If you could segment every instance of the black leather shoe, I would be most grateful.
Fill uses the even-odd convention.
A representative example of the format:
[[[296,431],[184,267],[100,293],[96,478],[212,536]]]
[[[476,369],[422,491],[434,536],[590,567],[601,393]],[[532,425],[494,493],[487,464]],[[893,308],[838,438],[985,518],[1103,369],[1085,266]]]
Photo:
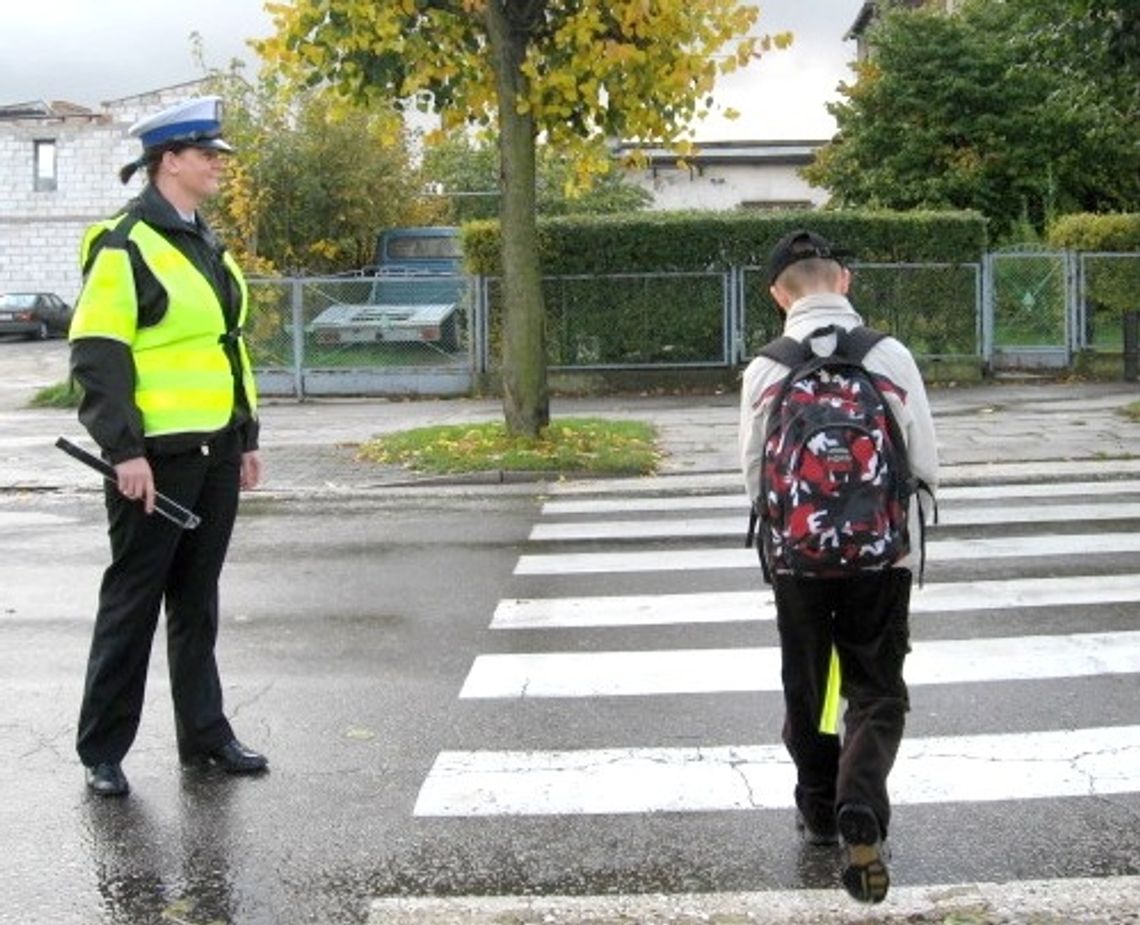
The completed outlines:
[[[249,748],[235,738],[214,750],[183,758],[184,763],[205,765],[215,767],[232,774],[255,774],[267,770],[268,762],[265,756]]]
[[[95,765],[85,767],[86,785],[89,790],[95,794],[103,797],[126,796],[129,792],[129,784],[118,762],[104,762]]]

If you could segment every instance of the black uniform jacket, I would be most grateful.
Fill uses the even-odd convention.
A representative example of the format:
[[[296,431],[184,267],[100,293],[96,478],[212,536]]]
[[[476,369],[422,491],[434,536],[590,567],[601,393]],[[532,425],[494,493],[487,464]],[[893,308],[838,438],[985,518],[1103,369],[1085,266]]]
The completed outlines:
[[[150,454],[182,453],[207,443],[213,435],[200,433],[173,434],[144,439],[141,413],[135,403],[135,370],[130,346],[110,338],[88,337],[74,340],[71,349],[71,374],[84,390],[78,417],[112,463]],[[127,204],[123,214],[134,214],[178,248],[211,284],[225,313],[227,331],[236,329],[240,310],[240,290],[221,259],[225,248],[199,216],[194,223],[186,223],[158,190],[149,184],[138,197]],[[162,319],[168,307],[167,293],[144,262],[134,242],[126,242],[138,297],[138,328],[155,325]],[[229,428],[238,429],[245,451],[257,449],[259,425],[251,410],[242,381],[240,360],[235,344],[229,343],[227,348],[234,373],[235,409]],[[85,275],[105,240],[106,233],[94,241],[84,269]]]

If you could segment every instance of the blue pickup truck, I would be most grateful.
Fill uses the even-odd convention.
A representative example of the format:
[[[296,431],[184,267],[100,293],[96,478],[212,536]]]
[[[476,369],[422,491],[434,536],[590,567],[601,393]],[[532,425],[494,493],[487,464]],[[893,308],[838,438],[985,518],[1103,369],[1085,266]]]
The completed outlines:
[[[410,227],[385,231],[378,236],[375,263],[360,273],[370,281],[367,301],[355,304],[332,304],[310,323],[308,330],[319,344],[396,342],[429,344],[448,351],[457,350],[459,338],[459,310],[468,283],[462,271],[458,229],[453,227]]]

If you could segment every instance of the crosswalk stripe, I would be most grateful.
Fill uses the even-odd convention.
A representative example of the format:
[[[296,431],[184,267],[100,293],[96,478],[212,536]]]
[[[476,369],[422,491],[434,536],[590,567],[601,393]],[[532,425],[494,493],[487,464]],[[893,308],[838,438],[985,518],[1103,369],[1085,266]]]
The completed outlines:
[[[555,698],[773,691],[781,690],[779,648],[742,647],[632,651],[513,653],[478,655],[459,694],[462,699]],[[1140,631],[925,641],[915,643],[906,661],[905,677],[914,686],[1067,678],[1105,674],[1140,674]]]
[[[448,751],[440,753],[421,789],[413,811],[417,817],[682,812],[791,808],[795,773],[782,744],[675,748],[618,748],[548,751]],[[1057,731],[904,739],[891,778],[891,800],[895,805],[1107,795],[1140,791],[1140,725]]]
[[[726,509],[737,508],[747,512],[749,505],[747,495],[741,492],[696,495],[602,498],[547,501],[542,506],[542,515],[567,515]],[[1081,482],[1029,483],[997,485],[943,486],[937,492],[939,502],[977,501],[1028,498],[1089,497],[1140,493],[1140,480],[1099,480]]]
[[[682,519],[593,521],[534,524],[530,536],[531,541],[563,541],[684,537],[715,537],[741,535],[745,532],[746,522],[743,516]],[[1072,521],[1096,521],[1140,518],[1140,503],[1115,503],[959,509],[942,509],[938,523],[942,526],[1005,525],[1036,523],[1060,523]]]
[[[495,629],[565,628],[767,621],[776,618],[771,590],[694,593],[509,599],[499,601],[490,626]],[[1140,575],[1088,575],[1034,579],[1018,579],[929,584],[911,591],[911,614],[1055,606],[1073,606],[1140,602]]]
[[[56,526],[78,522],[78,518],[46,513],[14,511],[0,511],[0,529],[11,529],[22,527]]]
[[[757,567],[756,550],[741,548],[710,549],[699,548],[676,550],[645,550],[599,553],[532,554],[520,556],[515,569],[515,575],[548,575],[594,573],[675,571],[750,568]],[[1086,556],[1101,553],[1140,552],[1140,533],[1105,532],[1094,534],[1048,534],[1032,536],[941,540],[926,543],[927,562],[1025,557]]]
[[[1011,462],[964,463],[944,466],[940,473],[940,485],[947,487],[999,483],[1014,486],[1022,484],[1101,479],[1111,481],[1127,478],[1140,478],[1140,456],[1128,458]],[[739,469],[696,473],[672,473],[660,476],[556,482],[547,486],[548,495],[562,499],[580,498],[611,494],[622,496],[673,494],[683,491],[703,492],[738,492],[742,486],[742,477]]]

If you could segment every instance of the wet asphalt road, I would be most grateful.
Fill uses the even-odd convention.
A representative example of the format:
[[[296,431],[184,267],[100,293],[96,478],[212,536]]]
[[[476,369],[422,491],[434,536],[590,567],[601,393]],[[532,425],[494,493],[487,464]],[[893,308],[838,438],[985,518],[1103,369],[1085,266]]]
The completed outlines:
[[[778,740],[780,708],[775,694],[656,697],[649,711],[639,697],[584,702],[534,701],[507,712],[493,703],[457,702],[457,692],[477,651],[686,645],[686,628],[658,628],[626,636],[612,631],[504,641],[487,630],[489,616],[502,595],[557,591],[511,575],[536,509],[531,496],[418,496],[383,501],[329,503],[256,501],[246,505],[223,582],[224,621],[219,652],[228,709],[240,737],[270,754],[273,769],[264,779],[242,780],[178,767],[160,634],[155,648],[142,730],[124,766],[134,790],[125,802],[87,798],[72,746],[92,605],[104,555],[103,517],[94,496],[5,498],[0,617],[0,759],[9,772],[0,818],[5,844],[0,923],[280,923],[365,921],[370,898],[383,895],[668,892],[833,886],[836,858],[800,849],[784,811],[581,817],[418,819],[411,815],[416,794],[439,748],[507,748],[520,741],[585,748],[612,742],[679,745]],[[1105,798],[908,807],[897,818],[895,876],[899,884],[1136,873],[1140,868],[1140,798],[1129,794]],[[910,720],[915,736],[949,733],[964,714],[973,733],[1039,726],[1041,700],[1052,700],[1064,725],[1127,724],[1136,718],[1135,677],[1071,679],[1059,698],[1052,681],[999,685],[963,704],[961,689],[926,689]],[[703,630],[700,645],[773,645],[773,627],[727,625]],[[723,578],[657,576],[659,590],[713,590]],[[1122,605],[1097,610],[1099,629],[1134,627],[1134,607]],[[1072,631],[1076,616],[1054,612],[1051,632]],[[596,593],[618,593],[624,579],[599,580]],[[1003,632],[1037,618],[1012,612]]]
[[[369,894],[416,888],[439,876],[439,865],[415,862],[436,852],[435,840],[410,824],[411,802],[441,739],[454,738],[454,698],[474,645],[516,556],[532,503],[401,504],[279,510],[272,504],[250,504],[243,514],[223,585],[224,622],[218,653],[229,713],[240,738],[269,753],[272,773],[261,779],[238,780],[207,772],[180,770],[176,756],[161,630],[154,649],[143,728],[124,765],[134,792],[125,802],[88,799],[72,746],[94,598],[106,551],[99,504],[92,497],[8,502],[2,551],[4,578],[0,601],[0,750],[10,774],[0,812],[6,847],[0,894],[0,922],[156,922],[176,912],[189,922],[355,921]]]
[[[62,925],[365,922],[372,897],[394,895],[631,893],[834,888],[837,857],[801,849],[785,811],[558,817],[427,819],[412,816],[416,795],[440,749],[721,744],[779,740],[779,697],[764,693],[520,702],[510,706],[456,699],[475,655],[495,651],[590,650],[775,644],[774,627],[753,624],[496,635],[487,625],[500,598],[582,593],[580,581],[512,575],[540,506],[537,489],[393,492],[363,500],[250,499],[243,508],[223,583],[223,624],[218,652],[229,712],[240,738],[270,755],[271,773],[251,781],[178,767],[161,630],[154,649],[143,728],[124,766],[134,791],[124,802],[88,798],[72,743],[96,590],[106,556],[105,526],[98,497],[93,493],[0,493],[0,765],[8,772],[0,812],[0,923],[58,923]],[[897,885],[1140,874],[1140,795],[907,806],[895,821],[893,875]],[[909,734],[926,736],[1136,723],[1140,704],[1135,674],[922,690],[911,715]],[[1010,610],[999,623],[970,612],[922,628],[926,638],[1135,629],[1135,605],[1106,604],[1082,609]],[[599,576],[588,593],[678,592],[751,587],[758,577],[729,573]],[[1134,555],[1013,564],[1015,573],[1039,577],[1132,570]],[[32,345],[9,380],[23,390],[50,372],[60,344]],[[934,582],[1008,576],[1010,565],[941,563],[927,577]]]

